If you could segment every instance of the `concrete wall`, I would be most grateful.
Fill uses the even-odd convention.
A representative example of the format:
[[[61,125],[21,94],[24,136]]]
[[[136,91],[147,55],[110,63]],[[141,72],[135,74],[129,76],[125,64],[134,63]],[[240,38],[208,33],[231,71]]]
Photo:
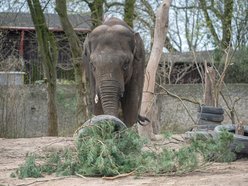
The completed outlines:
[[[0,88],[0,137],[32,137],[45,136],[47,133],[47,100],[46,89],[44,85],[35,85],[31,86],[16,86],[12,87],[2,86]],[[75,116],[76,107],[75,86],[71,85],[67,85],[65,86],[58,86],[57,93],[57,105],[59,121],[59,134],[64,135],[73,134],[73,132],[78,127],[76,123]]]
[[[46,90],[44,85],[35,85],[31,86],[16,86],[14,87],[0,86],[0,137],[26,137],[45,136],[47,133],[47,107],[46,103],[47,99],[46,94]],[[165,94],[162,91],[158,93],[157,100],[158,120],[161,129],[185,130],[193,126],[194,123],[184,107],[181,101]],[[76,108],[75,85],[59,85],[57,91],[58,112],[59,120],[59,135],[72,135],[75,130],[79,127],[76,123],[75,114]],[[248,84],[233,84],[226,87],[224,93],[228,101],[238,98],[241,99],[234,105],[241,121],[242,120],[248,122],[247,112],[248,110]],[[171,93],[194,100],[201,101],[203,96],[201,85],[169,85],[164,88],[169,90]],[[184,101],[184,103],[194,120],[197,121],[197,109],[198,105]],[[230,120],[225,112],[225,119],[223,123],[230,123]],[[226,106],[221,99],[221,105],[227,110]]]
[[[183,102],[178,99],[174,98],[171,96],[162,93],[158,94],[157,100],[157,104],[159,109],[159,113],[158,115],[161,127],[165,129],[183,130],[192,128],[194,126],[194,122],[197,121],[197,113],[198,105],[190,102],[184,101]],[[235,105],[235,109],[239,119],[240,120],[248,123],[248,84],[228,84],[223,90],[223,94],[230,106]],[[186,85],[167,85],[165,88],[171,92],[179,96],[180,97],[184,97],[194,101],[202,102],[203,94],[203,88],[201,84],[190,84]],[[227,113],[229,112],[228,108],[222,98],[220,96],[220,104],[225,110],[225,115],[224,113],[225,118],[222,123],[232,123]],[[185,108],[186,107],[192,117],[194,121],[191,118],[187,112]],[[240,100],[233,105],[235,99],[239,99]],[[184,108],[183,104],[186,106]]]

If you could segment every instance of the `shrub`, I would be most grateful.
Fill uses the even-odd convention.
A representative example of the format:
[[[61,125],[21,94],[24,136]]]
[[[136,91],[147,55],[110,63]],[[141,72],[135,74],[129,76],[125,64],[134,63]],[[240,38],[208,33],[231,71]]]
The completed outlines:
[[[235,152],[231,151],[230,146],[233,141],[233,134],[232,134],[226,130],[223,130],[217,139],[210,138],[206,139],[197,138],[193,140],[191,146],[196,150],[194,151],[198,152],[204,157],[205,161],[227,162],[230,162],[236,159],[236,155]]]
[[[28,155],[24,164],[20,166],[18,170],[17,171],[18,178],[23,179],[21,178],[32,177],[37,178],[42,176],[41,173],[41,168],[35,164],[35,157],[32,153],[31,155]]]
[[[126,172],[130,172],[134,170],[139,165],[140,161],[140,157],[142,154],[142,149],[144,141],[139,138],[138,134],[131,129],[127,129],[120,131],[115,131],[115,127],[110,123],[102,123],[101,125],[97,125],[89,127],[80,135],[77,142],[77,146],[79,165],[77,169],[80,174],[86,175],[90,175],[107,176],[120,174]]]
[[[232,135],[226,131],[223,131],[218,139],[212,139],[196,138],[188,145],[176,151],[171,149],[165,149],[160,152],[150,150],[148,151],[143,149],[146,141],[141,139],[135,131],[129,128],[119,131],[117,131],[112,123],[103,123],[92,126],[84,127],[84,129],[77,138],[76,145],[76,153],[69,150],[64,151],[63,153],[55,152],[46,157],[46,162],[41,165],[37,166],[33,155],[27,157],[26,162],[18,168],[17,172],[16,172],[19,178],[30,177],[40,177],[44,173],[49,174],[56,173],[57,176],[64,176],[78,174],[89,176],[112,176],[124,173],[134,172],[138,174],[172,174],[180,174],[192,171],[203,163],[198,158],[200,153],[206,162],[215,161],[227,162],[235,160],[235,154],[230,150],[229,146],[233,139]]]

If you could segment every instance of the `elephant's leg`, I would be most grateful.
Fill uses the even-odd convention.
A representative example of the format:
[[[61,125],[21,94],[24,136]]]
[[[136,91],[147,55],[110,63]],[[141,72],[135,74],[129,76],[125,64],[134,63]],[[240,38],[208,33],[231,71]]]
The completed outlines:
[[[127,85],[126,84],[124,96],[121,102],[123,114],[124,123],[129,127],[130,127],[135,123],[138,121],[138,117],[141,101],[142,85],[138,86],[136,81],[134,81]]]
[[[143,86],[144,80],[145,66],[145,53],[142,39],[138,33],[135,33],[135,48],[133,66],[133,71],[131,79],[128,82],[125,88],[125,94],[124,98],[122,102],[122,106],[124,118],[124,123],[125,121],[128,126],[132,126],[135,122],[140,121],[140,122],[149,121],[147,118],[139,116],[140,109],[142,97]]]

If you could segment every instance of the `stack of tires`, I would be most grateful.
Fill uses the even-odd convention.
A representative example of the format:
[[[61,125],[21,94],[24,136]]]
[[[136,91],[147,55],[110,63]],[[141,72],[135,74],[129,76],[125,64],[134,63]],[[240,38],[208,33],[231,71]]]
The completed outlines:
[[[224,112],[223,108],[219,107],[215,107],[211,106],[201,105],[198,110],[198,116],[197,114],[198,120],[198,129],[202,130],[214,130],[215,127],[221,124],[221,123],[224,119]]]

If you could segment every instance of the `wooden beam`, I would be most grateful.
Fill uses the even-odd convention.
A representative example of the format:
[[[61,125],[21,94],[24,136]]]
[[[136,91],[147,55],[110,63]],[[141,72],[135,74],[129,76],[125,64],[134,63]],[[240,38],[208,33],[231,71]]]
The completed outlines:
[[[23,29],[21,32],[20,39],[19,52],[19,56],[22,57],[23,57],[24,53],[24,39],[25,33]]]

